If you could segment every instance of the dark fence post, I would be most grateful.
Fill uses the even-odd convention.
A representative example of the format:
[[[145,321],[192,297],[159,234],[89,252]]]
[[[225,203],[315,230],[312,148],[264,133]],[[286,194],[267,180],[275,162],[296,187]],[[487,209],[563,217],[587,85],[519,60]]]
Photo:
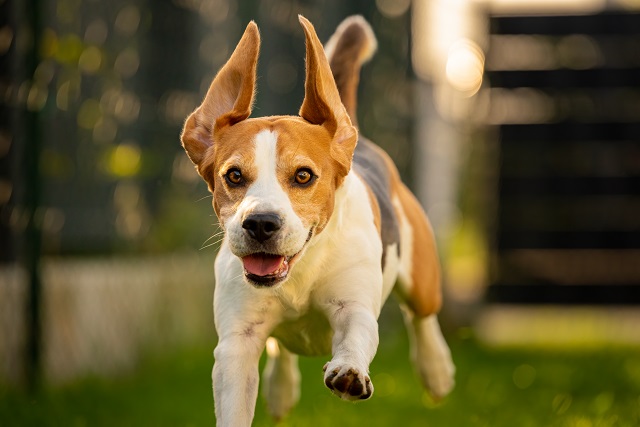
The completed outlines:
[[[40,159],[41,137],[38,108],[30,105],[28,100],[25,107],[25,118],[26,136],[22,156],[22,170],[21,174],[24,178],[25,189],[24,196],[24,207],[27,217],[22,258],[22,262],[27,272],[29,292],[27,302],[27,338],[26,379],[30,392],[35,390],[40,386],[41,372],[41,294],[40,261],[42,237],[41,220],[39,216],[41,197],[41,185],[39,173]],[[39,62],[39,48],[41,40],[41,0],[28,0],[25,17],[30,31],[31,41],[26,57],[25,78],[33,85],[35,79],[34,75]]]

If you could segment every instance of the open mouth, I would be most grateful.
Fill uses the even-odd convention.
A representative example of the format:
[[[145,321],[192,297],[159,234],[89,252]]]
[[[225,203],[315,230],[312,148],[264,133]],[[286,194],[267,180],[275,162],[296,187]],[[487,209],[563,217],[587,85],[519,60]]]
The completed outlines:
[[[272,286],[286,278],[289,271],[290,262],[293,257],[288,257],[280,255],[261,253],[255,253],[242,258],[245,275],[250,281],[259,286]]]
[[[260,287],[271,287],[283,281],[287,278],[291,265],[296,262],[313,235],[313,228],[311,228],[302,249],[293,256],[287,256],[262,252],[258,252],[242,257],[241,259],[243,263],[245,277],[253,284]]]

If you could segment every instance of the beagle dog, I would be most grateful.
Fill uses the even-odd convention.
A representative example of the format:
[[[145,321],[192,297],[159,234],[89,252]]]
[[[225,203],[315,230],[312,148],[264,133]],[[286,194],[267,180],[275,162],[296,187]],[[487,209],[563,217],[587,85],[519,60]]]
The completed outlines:
[[[361,65],[373,55],[377,42],[369,24],[360,15],[345,19],[324,49],[311,23],[302,16],[298,17],[306,36],[306,69],[305,96],[298,115],[249,118],[254,98],[260,37],[256,23],[250,22],[232,55],[214,79],[201,105],[187,118],[181,137],[182,144],[213,196],[213,206],[225,235],[215,262],[214,319],[218,336],[212,378],[218,426],[249,426],[253,419],[259,381],[258,363],[265,347],[269,358],[263,375],[263,389],[270,414],[281,419],[298,400],[300,378],[296,355],[332,355],[324,367],[324,383],[335,395],[346,400],[368,400],[375,390],[368,371],[379,341],[377,320],[384,302],[393,290],[400,303],[411,337],[412,359],[426,389],[436,398],[446,395],[453,387],[455,369],[436,317],[441,304],[439,264],[432,229],[417,200],[402,182],[389,156],[358,133],[356,121],[357,87]]]

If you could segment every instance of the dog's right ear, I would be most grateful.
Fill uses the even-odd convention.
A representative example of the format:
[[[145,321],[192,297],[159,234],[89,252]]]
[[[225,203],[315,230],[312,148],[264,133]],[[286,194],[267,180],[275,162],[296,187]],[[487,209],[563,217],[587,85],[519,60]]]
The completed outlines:
[[[257,25],[252,20],[248,25],[242,37],[231,56],[215,77],[202,103],[186,120],[181,136],[182,144],[192,162],[197,166],[199,171],[208,148],[213,145],[214,135],[216,131],[244,120],[249,117],[253,103],[256,79],[257,66],[260,44],[260,37]]]
[[[300,116],[311,124],[323,126],[330,132],[332,139],[330,150],[331,156],[338,162],[340,178],[344,178],[350,170],[358,135],[342,102],[322,45],[311,22],[299,14],[299,20],[304,30],[306,43],[306,65],[305,96],[299,112]]]

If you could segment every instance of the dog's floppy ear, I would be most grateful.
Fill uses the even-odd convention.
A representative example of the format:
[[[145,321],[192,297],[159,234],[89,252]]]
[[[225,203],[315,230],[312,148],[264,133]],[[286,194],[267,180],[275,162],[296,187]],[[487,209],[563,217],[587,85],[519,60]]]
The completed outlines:
[[[212,144],[215,131],[244,120],[250,116],[253,101],[256,78],[256,73],[260,44],[260,37],[257,25],[252,20],[248,25],[242,37],[231,56],[215,77],[202,103],[186,120],[181,137],[182,144],[193,163],[200,167],[206,151]]]
[[[299,14],[299,20],[305,32],[306,44],[306,68],[305,97],[300,110],[299,115],[310,123],[324,126],[333,136],[331,148],[331,154],[341,167],[343,177],[349,172],[353,155],[357,141],[357,130],[353,127],[346,110],[341,101],[340,96],[322,45],[318,38],[313,26],[307,19]]]

